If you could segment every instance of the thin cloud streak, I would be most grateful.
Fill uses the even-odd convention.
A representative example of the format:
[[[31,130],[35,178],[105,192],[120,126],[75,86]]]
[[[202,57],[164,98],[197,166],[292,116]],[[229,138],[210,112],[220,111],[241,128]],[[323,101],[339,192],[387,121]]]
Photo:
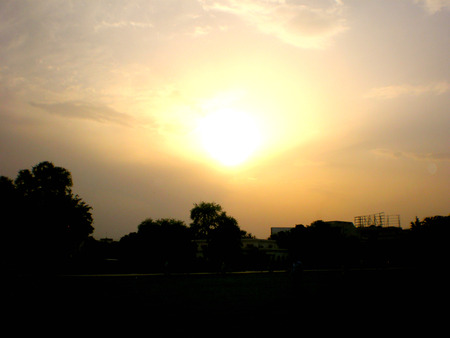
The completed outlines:
[[[53,103],[52,104],[46,103],[42,103],[30,102],[29,104],[34,107],[40,108],[51,114],[67,118],[72,118],[90,120],[104,123],[109,122],[120,124],[120,125],[131,126],[134,121],[134,118],[126,114],[118,112],[113,109],[103,105],[94,104],[78,101],[67,101],[69,102]]]
[[[121,20],[123,21],[111,22],[103,21],[94,28],[95,32],[96,32],[102,29],[115,28],[123,28],[127,27],[138,28],[152,28],[155,26],[151,23],[143,22],[127,21]]]
[[[405,96],[417,96],[427,94],[437,95],[441,95],[446,93],[450,91],[450,84],[446,81],[438,82],[426,85],[412,85],[408,84],[388,86],[376,88],[371,89],[364,97],[369,98],[392,99]]]
[[[379,156],[386,157],[394,159],[398,159],[402,158],[411,159],[417,161],[450,161],[450,153],[426,153],[410,152],[396,151],[389,149],[382,148],[378,148],[371,151],[375,154]]]

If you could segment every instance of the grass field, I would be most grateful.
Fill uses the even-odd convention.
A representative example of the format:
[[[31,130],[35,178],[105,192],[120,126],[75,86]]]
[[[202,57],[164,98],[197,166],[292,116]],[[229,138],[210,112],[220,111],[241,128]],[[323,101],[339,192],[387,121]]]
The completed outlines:
[[[375,270],[327,270],[305,271],[300,284],[295,284],[288,272],[172,275],[48,276],[24,276],[15,278],[3,289],[11,309],[22,315],[35,313],[47,308],[57,314],[92,316],[102,316],[112,320],[108,325],[115,324],[114,320],[124,320],[131,317],[144,318],[149,325],[169,327],[173,331],[185,332],[188,328],[195,330],[211,325],[222,330],[239,330],[243,328],[261,328],[278,330],[303,318],[319,318],[331,316],[353,320],[359,317],[379,316],[389,318],[401,316],[428,299],[425,292],[418,292],[417,287],[423,287],[423,278],[417,280],[417,271],[405,269]]]

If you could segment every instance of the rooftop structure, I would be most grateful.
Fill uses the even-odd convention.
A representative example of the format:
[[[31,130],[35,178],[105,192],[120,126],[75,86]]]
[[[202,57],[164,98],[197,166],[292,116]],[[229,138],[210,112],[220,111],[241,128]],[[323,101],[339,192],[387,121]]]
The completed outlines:
[[[380,226],[383,227],[400,227],[400,215],[387,215],[383,212],[374,214],[361,216],[356,216],[354,219],[354,224],[358,227]]]

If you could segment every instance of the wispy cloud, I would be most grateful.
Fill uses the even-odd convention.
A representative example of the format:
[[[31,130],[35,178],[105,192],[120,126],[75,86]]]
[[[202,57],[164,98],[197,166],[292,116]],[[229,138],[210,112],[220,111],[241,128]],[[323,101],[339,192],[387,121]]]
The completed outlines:
[[[286,43],[293,45],[297,47],[318,49],[325,48],[330,42],[331,38],[347,29],[347,26],[342,12],[343,5],[341,1],[303,1],[302,4],[294,2],[289,2],[282,0],[224,0],[220,1],[200,0],[205,10],[210,11],[218,11],[230,13],[239,17],[248,24],[254,26],[262,32],[276,37]]]
[[[414,0],[415,3],[419,4],[430,14],[434,14],[442,10],[446,9],[450,9],[450,0]]]
[[[367,94],[366,92],[365,98],[373,98],[388,99],[392,99],[404,96],[417,96],[426,94],[439,95],[446,93],[450,91],[450,84],[446,81],[438,82],[426,85],[414,85],[408,84],[388,86],[375,88],[371,89]]]
[[[124,28],[128,27],[135,28],[153,28],[154,26],[152,23],[146,22],[128,21],[123,20],[119,21],[111,22],[103,21],[95,26],[93,30],[98,31],[102,29],[115,28]]]
[[[118,112],[113,109],[103,105],[87,103],[88,102],[74,101],[67,101],[69,102],[51,103],[42,103],[30,102],[31,106],[40,108],[51,114],[57,115],[63,117],[90,120],[105,123],[115,123],[123,125],[130,126],[135,119],[130,115]]]
[[[382,148],[372,149],[372,153],[378,156],[396,159],[404,158],[413,160],[418,161],[450,161],[450,153],[428,153],[410,152],[398,151],[390,149]]]

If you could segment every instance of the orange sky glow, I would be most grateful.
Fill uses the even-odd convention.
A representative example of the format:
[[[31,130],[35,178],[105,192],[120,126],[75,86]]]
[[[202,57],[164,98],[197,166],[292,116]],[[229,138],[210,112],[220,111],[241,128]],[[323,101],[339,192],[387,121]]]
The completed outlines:
[[[355,216],[383,212],[400,215],[403,228],[416,217],[450,214],[450,100],[450,1],[446,0],[264,0],[89,1],[1,1],[0,12],[0,174],[14,178],[19,171],[46,160],[68,169],[73,175],[74,191],[93,207],[95,238],[110,237],[117,239],[135,230],[145,218],[177,218],[189,223],[189,210],[200,201],[219,203],[228,214],[236,218],[241,228],[260,238],[268,238],[271,226],[288,227],[320,220],[353,221]]]

